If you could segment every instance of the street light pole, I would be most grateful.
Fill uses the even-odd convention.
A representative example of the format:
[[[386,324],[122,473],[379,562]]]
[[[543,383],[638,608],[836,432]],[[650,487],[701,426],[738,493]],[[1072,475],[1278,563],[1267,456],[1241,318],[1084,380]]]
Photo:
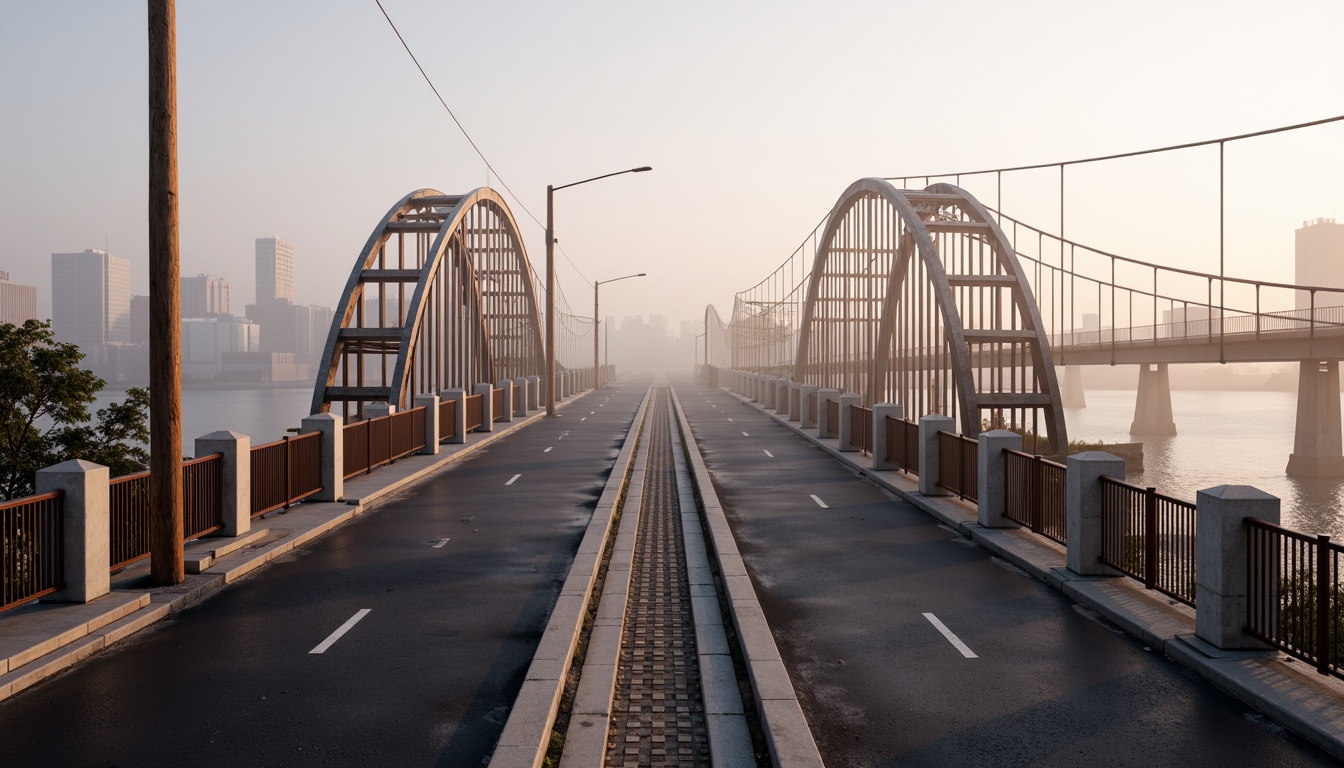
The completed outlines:
[[[638,273],[602,281],[594,281],[594,336],[593,340],[594,358],[595,388],[602,388],[602,381],[600,376],[599,341],[599,289],[600,285],[630,278],[647,276],[646,273]]]
[[[639,173],[653,170],[649,165],[606,174],[559,186],[547,185],[546,249],[546,300],[547,304],[546,385],[546,416],[555,416],[556,334],[554,320],[555,311],[554,274],[554,242],[553,193],[555,191],[626,173]]]

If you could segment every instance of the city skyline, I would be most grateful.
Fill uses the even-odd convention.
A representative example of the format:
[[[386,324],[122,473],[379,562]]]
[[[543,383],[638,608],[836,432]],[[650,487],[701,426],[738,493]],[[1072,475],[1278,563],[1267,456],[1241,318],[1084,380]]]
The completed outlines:
[[[689,6],[672,13],[590,2],[564,12],[547,6],[454,8],[405,1],[386,4],[421,62],[522,205],[508,195],[535,268],[542,264],[541,231],[529,215],[544,217],[544,187],[645,163],[656,170],[556,195],[557,273],[575,315],[590,282],[639,268],[656,279],[613,289],[602,298],[612,313],[655,312],[677,320],[698,318],[707,302],[728,313],[733,294],[764,276],[802,241],[848,183],[862,176],[912,174],[1073,159],[1251,131],[1339,113],[1332,98],[1344,61],[1329,31],[1344,25],[1344,8],[1328,3],[1287,3],[1270,14],[1248,3],[1136,4],[1119,13],[1061,3],[1036,3],[1012,9],[972,2],[954,18],[931,9],[856,2],[821,16],[799,3],[762,7]],[[296,303],[332,304],[380,212],[411,189],[429,186],[456,193],[486,184],[501,187],[442,111],[373,4],[325,3],[320,13],[245,3],[229,8],[183,7],[180,19],[183,274],[211,273],[243,286],[254,232],[282,232],[300,247],[296,265],[312,276],[297,286]],[[44,287],[46,277],[30,273],[35,256],[97,244],[138,262],[144,248],[144,26],[140,8],[75,3],[0,8],[0,96],[15,107],[0,118],[0,260],[19,282]],[[1202,151],[1070,171],[1069,232],[1094,247],[1200,270],[1217,263],[1217,151]],[[1228,150],[1228,273],[1264,277],[1292,259],[1292,229],[1303,219],[1344,216],[1340,127],[1328,126],[1282,141],[1272,138]],[[1026,220],[1054,228],[1060,209],[1049,169],[1005,180],[1005,209]],[[950,84],[993,82],[973,99],[948,98],[925,118],[911,118],[908,82],[909,61],[938,61],[932,91],[959,92]],[[99,202],[75,217],[46,203],[73,187]],[[496,62],[498,77],[458,77],[466,61]],[[436,27],[468,32],[450,51],[433,45]],[[992,178],[963,181],[985,201],[995,200]],[[1295,189],[1292,196],[1263,196],[1274,185]],[[144,292],[144,269],[137,269],[132,292]],[[503,27],[511,36],[468,34]],[[1255,94],[1257,110],[1245,110],[1245,94]],[[265,12],[266,26],[246,21]]]

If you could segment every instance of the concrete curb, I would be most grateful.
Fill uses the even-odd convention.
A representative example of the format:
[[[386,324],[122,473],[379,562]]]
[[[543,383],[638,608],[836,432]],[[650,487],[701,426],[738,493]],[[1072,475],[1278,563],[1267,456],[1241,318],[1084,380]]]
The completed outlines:
[[[548,749],[551,733],[577,642],[592,593],[600,561],[612,529],[612,522],[623,491],[631,478],[636,447],[643,435],[644,422],[652,390],[651,386],[646,392],[605,487],[599,499],[547,624],[489,763],[490,768],[534,768],[541,765]]]
[[[754,410],[769,417],[822,448],[857,472],[1028,574],[1040,580],[1239,699],[1335,757],[1344,760],[1344,680],[1320,676],[1302,662],[1287,663],[1274,651],[1221,651],[1194,637],[1195,611],[1124,577],[1093,577],[1076,575],[1066,567],[1066,549],[1061,545],[1024,529],[991,529],[980,526],[975,508],[952,497],[930,497],[918,493],[918,484],[899,471],[876,470],[860,465],[852,453],[840,453],[835,439],[824,439],[728,390],[722,390]]]
[[[824,765],[818,749],[750,580],[688,421],[674,391],[672,400],[676,410],[677,421],[689,460],[692,478],[700,496],[703,514],[728,600],[741,651],[749,676],[773,765],[782,768]]]
[[[85,605],[43,604],[53,618],[49,621],[35,621],[36,628],[14,631],[16,615],[0,619],[0,627],[19,634],[35,636],[31,642],[15,639],[12,645],[0,640],[0,700],[6,699],[166,617],[200,601],[217,590],[339,526],[375,508],[395,494],[521,428],[545,417],[542,411],[487,433],[472,433],[467,444],[445,445],[439,456],[412,455],[367,474],[347,480],[345,501],[294,505],[283,515],[277,510],[255,520],[253,531],[237,539],[204,539],[196,544],[200,552],[214,552],[208,557],[197,555],[201,573],[188,575],[184,584],[162,589],[114,589],[110,594]],[[594,390],[588,390],[556,405],[559,410],[583,399]],[[265,533],[255,547],[257,531]]]

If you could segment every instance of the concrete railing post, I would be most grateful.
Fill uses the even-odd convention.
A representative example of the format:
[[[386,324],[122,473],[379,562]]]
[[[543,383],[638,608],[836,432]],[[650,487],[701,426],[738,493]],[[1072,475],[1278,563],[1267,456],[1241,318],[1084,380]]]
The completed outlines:
[[[537,410],[540,406],[540,377],[535,375],[526,377],[527,381],[526,406],[527,410]]]
[[[805,385],[800,386],[800,426],[804,429],[817,428],[817,421],[812,415],[812,410],[811,406],[820,389],[818,385]]]
[[[107,467],[83,460],[74,459],[36,471],[36,490],[38,494],[56,491],[63,491],[62,511],[65,587],[48,598],[53,601],[85,603],[107,594],[110,588],[110,506],[109,491],[110,471]]]
[[[939,486],[940,468],[939,432],[955,432],[954,420],[950,417],[939,414],[930,414],[920,418],[918,423],[919,435],[919,492],[927,496],[941,496],[948,495],[947,491]]]
[[[788,421],[801,421],[801,408],[802,402],[801,389],[803,385],[798,382],[791,382],[789,388]]]
[[[494,387],[489,383],[483,382],[475,384],[473,394],[479,395],[483,395],[482,402],[482,425],[475,430],[479,432],[493,432],[493,399],[492,394]]]
[[[498,384],[498,388],[504,390],[504,403],[503,414],[496,414],[502,417],[501,421],[506,423],[513,422],[513,379],[503,379]]]
[[[858,443],[861,437],[853,434],[852,421],[852,409],[862,403],[862,397],[855,393],[846,393],[839,396],[838,448],[842,452],[851,452],[860,451],[863,446]]]
[[[1125,463],[1123,459],[1108,453],[1097,451],[1088,451],[1066,457],[1067,563],[1070,570],[1081,575],[1114,575],[1115,571],[1101,562],[1102,544],[1102,523],[1103,489],[1100,477],[1107,476],[1123,480],[1125,476]]]
[[[786,379],[779,379],[776,384],[776,397],[775,410],[777,414],[783,414],[787,417],[789,410],[791,386],[792,382]]]
[[[466,442],[466,408],[465,404],[466,392],[462,389],[455,388],[442,390],[439,395],[441,401],[455,401],[454,417],[451,436],[445,441],[450,444],[461,444]]]
[[[528,408],[528,383],[526,378],[522,377],[517,377],[512,380],[514,393],[513,395],[517,402],[516,407],[512,399],[509,403],[515,417],[526,417]]]
[[[425,455],[437,455],[439,451],[439,399],[437,395],[429,394],[420,394],[415,397],[415,407],[424,407],[423,418],[425,447],[421,449],[420,454]]]
[[[316,432],[321,433],[321,480],[322,490],[310,497],[316,501],[332,502],[343,500],[344,467],[343,456],[343,420],[341,416],[329,413],[321,413],[308,416],[301,420],[300,434]]]
[[[397,412],[397,407],[393,404],[381,402],[374,402],[365,406],[365,419],[372,419],[390,415]]]
[[[763,382],[763,398],[761,402],[761,406],[763,410],[774,410],[776,406],[777,396],[777,381],[772,377],[768,377]]]
[[[1020,434],[1007,430],[991,430],[980,434],[978,438],[978,518],[980,525],[989,528],[1015,528],[1019,525],[1006,517],[1006,450],[1022,451],[1023,439]]]
[[[1246,518],[1254,518],[1278,525],[1280,521],[1280,499],[1251,486],[1225,485],[1198,491],[1196,499],[1196,636],[1222,649],[1264,648],[1264,644],[1246,633],[1248,572]],[[1278,566],[1269,570],[1277,580]],[[1271,594],[1278,594],[1278,588],[1271,588]]]
[[[251,511],[251,445],[249,436],[229,431],[216,431],[198,438],[194,442],[195,456],[201,457],[219,453],[222,461],[220,475],[221,491],[220,510],[222,529],[220,536],[235,537],[250,531]]]
[[[839,425],[831,423],[828,417],[828,407],[830,402],[834,401],[838,404],[842,391],[838,389],[818,389],[817,396],[817,426],[819,438],[837,438],[839,431]]]
[[[896,465],[888,460],[886,451],[887,441],[887,417],[902,418],[903,410],[900,405],[889,403],[874,404],[872,413],[873,423],[872,429],[873,439],[872,468],[876,470],[889,470],[896,469]]]

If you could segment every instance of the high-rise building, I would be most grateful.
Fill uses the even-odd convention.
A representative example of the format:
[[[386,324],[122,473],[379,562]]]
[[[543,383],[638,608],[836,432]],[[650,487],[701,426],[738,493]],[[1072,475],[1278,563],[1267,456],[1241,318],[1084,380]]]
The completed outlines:
[[[75,343],[81,346],[131,341],[130,303],[130,260],[113,256],[101,250],[88,249],[80,253],[52,253],[52,312],[53,330],[58,340]]]
[[[1337,224],[1334,219],[1321,218],[1303,223],[1302,227],[1295,231],[1295,284],[1311,286],[1344,288],[1344,224]],[[1317,293],[1314,299],[1309,291],[1297,291],[1295,301],[1297,309],[1320,308],[1344,305],[1344,293]]]
[[[138,344],[148,344],[149,340],[150,306],[150,297],[145,295],[136,295],[131,297],[130,309],[131,315],[131,342]]]
[[[230,285],[223,278],[199,273],[196,277],[180,277],[180,318],[200,318],[231,316],[230,295]]]
[[[0,325],[5,323],[20,325],[29,319],[37,319],[37,288],[9,282],[9,272],[0,270]]]
[[[256,304],[261,305],[283,302],[293,303],[294,297],[294,253],[293,244],[282,240],[277,236],[258,238],[255,242],[256,266]]]

